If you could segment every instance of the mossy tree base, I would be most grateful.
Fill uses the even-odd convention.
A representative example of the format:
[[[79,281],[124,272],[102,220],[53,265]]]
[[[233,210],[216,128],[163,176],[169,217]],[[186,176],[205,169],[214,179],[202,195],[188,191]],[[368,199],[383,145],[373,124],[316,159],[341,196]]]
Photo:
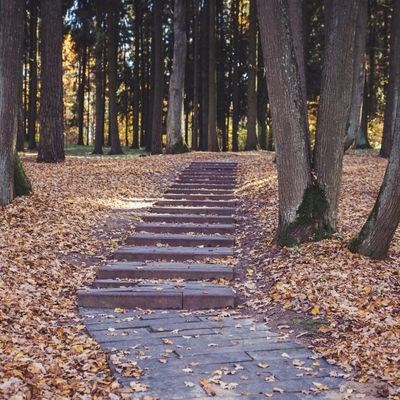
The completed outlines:
[[[331,237],[334,230],[325,219],[325,213],[328,207],[326,196],[322,189],[315,185],[310,185],[304,192],[303,200],[297,212],[296,219],[295,221],[286,226],[281,226],[279,230],[278,230],[277,241],[281,246],[293,247],[303,242],[318,241]]]
[[[180,154],[190,152],[190,150],[189,148],[183,139],[182,139],[174,145],[172,146],[168,146],[167,151],[168,154]]]
[[[17,154],[15,159],[14,176],[14,192],[15,196],[24,196],[28,195],[32,193],[32,187],[31,183],[29,179],[25,173],[22,163],[18,155]]]

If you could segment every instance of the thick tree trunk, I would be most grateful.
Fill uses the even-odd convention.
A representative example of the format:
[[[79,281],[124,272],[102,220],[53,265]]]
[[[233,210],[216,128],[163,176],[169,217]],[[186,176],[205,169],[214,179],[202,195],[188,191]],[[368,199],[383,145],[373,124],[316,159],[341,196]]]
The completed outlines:
[[[163,101],[163,89],[164,77],[163,79],[164,69],[163,65],[164,61],[163,52],[162,27],[162,0],[155,0],[154,5],[154,22],[153,27],[154,31],[153,40],[155,41],[154,46],[155,51],[154,56],[154,74],[153,97],[152,124],[151,129],[151,154],[158,154],[162,153],[162,143],[161,139],[162,133],[162,117],[163,111],[162,107]]]
[[[355,38],[354,57],[352,95],[350,113],[347,124],[346,134],[344,148],[345,151],[351,146],[357,137],[361,126],[361,121],[364,95],[365,77],[365,62],[366,46],[368,22],[368,0],[360,0],[359,5]]]
[[[324,207],[324,203],[317,188],[312,185],[312,181],[307,133],[307,119],[305,111],[300,75],[298,70],[290,25],[287,0],[258,0],[258,13],[264,59],[266,70],[268,91],[271,108],[273,130],[276,140],[276,155],[278,172],[279,194],[279,222],[277,236],[278,243],[285,245],[291,245],[314,238],[317,232],[314,220],[318,217],[317,213]]]
[[[377,199],[374,207],[367,221],[363,227],[357,238],[352,241],[349,246],[351,250],[376,259],[381,259],[387,256],[388,251],[390,244],[400,220],[400,186],[398,181],[400,174],[400,102],[398,102],[395,122],[394,126],[393,143],[385,176]],[[396,90],[400,90],[399,85]]]
[[[79,81],[78,94],[78,138],[77,145],[84,145],[84,118],[85,106],[84,108],[85,100],[85,93],[87,72],[88,50],[87,46],[85,44],[82,50],[81,63],[81,72]]]
[[[300,78],[302,91],[304,99],[305,106],[307,101],[306,80],[305,59],[304,32],[304,19],[303,14],[304,0],[288,0],[290,24],[292,32],[293,41]]]
[[[41,26],[41,86],[40,109],[40,138],[37,162],[59,162],[65,160],[64,148],[63,115],[62,46],[63,34],[62,0],[41,0],[40,7],[42,25]]]
[[[134,1],[135,17],[135,22],[134,20],[135,28],[135,52],[134,67],[133,98],[133,132],[132,149],[139,149],[140,145],[140,133],[139,129],[140,109],[140,100],[141,96],[140,89],[140,39],[141,27],[142,15],[141,8],[142,6],[141,1]]]
[[[248,63],[249,67],[248,72],[247,105],[247,127],[246,150],[256,150],[258,147],[257,122],[257,95],[256,88],[257,84],[256,80],[257,76],[257,17],[256,0],[250,0],[250,15],[248,39]]]
[[[394,124],[396,116],[397,105],[399,101],[400,75],[400,48],[399,44],[400,40],[400,0],[394,0],[394,9],[391,26],[391,44],[389,68],[389,81],[388,86],[385,112],[384,117],[384,127],[380,155],[383,157],[388,158],[390,154],[393,138]]]
[[[104,92],[103,83],[105,71],[103,69],[103,50],[104,46],[103,33],[101,27],[101,18],[99,12],[96,16],[97,22],[96,20],[97,28],[96,33],[95,56],[95,130],[95,137],[93,154],[103,154],[104,134]]]
[[[37,46],[38,48],[37,41],[38,9],[37,0],[31,0],[29,4],[30,15],[29,24],[29,36],[30,40],[29,43],[29,83],[28,118],[28,149],[36,149],[37,146],[36,141],[36,132],[37,110]]]
[[[216,2],[213,0],[209,0],[209,63],[208,86],[208,151],[219,151],[219,147],[217,135],[217,93],[216,70]]]
[[[172,71],[170,79],[169,88],[167,123],[167,153],[173,154],[189,151],[184,137],[184,89],[187,47],[186,40],[186,0],[174,0],[174,39],[173,60]]]
[[[193,44],[193,114],[192,127],[191,148],[194,150],[198,150],[199,146],[199,70],[198,66],[199,60],[199,44],[200,40],[199,17],[199,4],[198,0],[194,0],[194,12],[193,25],[194,23]]]
[[[15,0],[13,1],[1,1],[0,4],[0,112],[0,206],[4,206],[8,204],[13,200],[15,192],[14,185],[16,162],[16,145],[18,122],[19,105],[22,100],[19,96],[20,92],[18,88],[20,81],[20,74],[22,66],[22,62],[23,34],[24,30],[23,23],[25,2],[22,0]]]
[[[327,201],[327,206],[324,212],[323,221],[324,229],[328,234],[336,231],[337,214],[341,180],[344,143],[347,122],[351,103],[354,59],[354,42],[359,0],[348,0],[344,2],[340,0],[326,0],[326,38],[325,53],[321,87],[321,96],[318,115],[315,151],[315,166],[318,185]]]
[[[111,140],[111,148],[109,154],[123,154],[120,141],[118,127],[118,117],[117,94],[118,87],[117,80],[118,73],[117,70],[118,48],[118,36],[119,15],[118,0],[114,0],[110,6],[108,14],[108,29],[109,33],[108,44],[108,59],[109,93],[109,136]]]

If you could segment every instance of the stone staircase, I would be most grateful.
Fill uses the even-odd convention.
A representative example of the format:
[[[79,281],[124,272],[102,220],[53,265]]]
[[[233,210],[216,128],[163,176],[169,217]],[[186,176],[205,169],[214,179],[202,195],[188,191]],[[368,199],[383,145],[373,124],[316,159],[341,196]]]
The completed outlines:
[[[117,262],[100,267],[97,278],[92,287],[78,290],[78,303],[80,307],[108,308],[183,309],[202,309],[232,307],[235,305],[235,292],[231,287],[210,282],[214,280],[232,280],[235,272],[231,266],[221,263],[221,258],[233,256],[235,221],[235,194],[237,163],[225,162],[193,162],[178,178],[160,200],[156,201],[152,208],[142,218],[143,222],[136,224],[135,233],[127,238],[126,244],[115,251],[114,258]]]

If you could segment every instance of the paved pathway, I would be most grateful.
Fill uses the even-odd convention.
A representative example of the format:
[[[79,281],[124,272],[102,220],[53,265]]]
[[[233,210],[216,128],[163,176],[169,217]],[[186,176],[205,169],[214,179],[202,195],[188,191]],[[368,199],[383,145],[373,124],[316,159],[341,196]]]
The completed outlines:
[[[314,398],[315,392],[337,388],[343,381],[337,376],[341,374],[324,360],[316,360],[311,351],[292,341],[285,335],[271,332],[266,325],[233,309],[226,309],[235,305],[235,292],[227,285],[209,282],[220,279],[229,280],[234,278],[234,268],[221,259],[233,256],[236,171],[236,163],[219,163],[197,162],[185,170],[167,192],[143,217],[143,222],[136,225],[135,234],[128,238],[126,245],[114,253],[115,262],[101,267],[93,287],[79,291],[79,304],[89,332],[110,355],[110,365],[120,382],[137,390],[138,398],[148,396],[161,399],[244,398],[249,399],[272,398],[289,400]]]

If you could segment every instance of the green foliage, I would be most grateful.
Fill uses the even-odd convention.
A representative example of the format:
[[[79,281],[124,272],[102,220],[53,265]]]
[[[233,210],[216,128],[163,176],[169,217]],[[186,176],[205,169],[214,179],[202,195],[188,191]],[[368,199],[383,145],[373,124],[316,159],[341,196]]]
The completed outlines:
[[[31,183],[29,179],[25,173],[22,163],[17,153],[15,160],[14,177],[14,188],[15,196],[24,196],[28,195],[32,193],[32,187]]]

